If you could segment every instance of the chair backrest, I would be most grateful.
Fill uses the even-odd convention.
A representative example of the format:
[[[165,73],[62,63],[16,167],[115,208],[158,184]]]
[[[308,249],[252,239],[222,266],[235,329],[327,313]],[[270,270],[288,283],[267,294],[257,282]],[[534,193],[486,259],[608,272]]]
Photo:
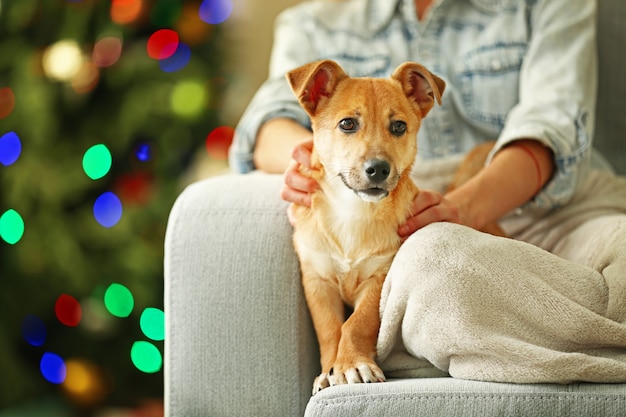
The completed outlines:
[[[626,175],[626,45],[626,0],[598,0],[598,43],[599,65],[599,84],[596,123],[595,146],[612,164],[618,172]]]

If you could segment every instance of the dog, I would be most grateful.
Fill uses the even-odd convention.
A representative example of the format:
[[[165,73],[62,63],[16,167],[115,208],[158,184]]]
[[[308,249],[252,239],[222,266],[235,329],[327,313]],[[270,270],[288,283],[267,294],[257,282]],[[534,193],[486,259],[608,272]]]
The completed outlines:
[[[385,382],[385,375],[376,363],[376,344],[380,325],[379,305],[382,286],[392,261],[401,244],[397,229],[411,214],[411,206],[419,190],[410,177],[411,168],[417,153],[417,134],[422,120],[441,99],[446,83],[417,62],[408,62],[397,67],[390,78],[351,78],[335,61],[323,60],[304,65],[287,73],[288,83],[311,120],[313,134],[312,169],[301,168],[303,174],[315,178],[320,188],[311,195],[311,207],[290,204],[290,217],[294,226],[293,243],[300,262],[302,284],[320,347],[321,374],[313,382],[313,395],[332,384]],[[352,311],[346,320],[346,306]]]

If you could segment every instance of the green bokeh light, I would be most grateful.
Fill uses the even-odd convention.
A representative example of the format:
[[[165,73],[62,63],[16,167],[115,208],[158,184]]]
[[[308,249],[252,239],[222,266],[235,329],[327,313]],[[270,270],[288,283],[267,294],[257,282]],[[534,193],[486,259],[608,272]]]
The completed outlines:
[[[18,212],[12,209],[8,209],[0,218],[0,236],[8,243],[12,245],[16,244],[23,236],[25,227],[23,219]]]
[[[155,308],[146,308],[143,312],[140,318],[140,327],[145,336],[153,340],[158,341],[164,340],[165,334],[164,317],[164,313],[162,310]]]
[[[105,176],[110,171],[112,163],[112,157],[110,151],[104,144],[99,144],[93,146],[86,151],[83,158],[83,168],[87,176],[93,180],[99,179]]]
[[[181,81],[173,88],[170,100],[170,104],[173,112],[181,117],[192,118],[200,115],[207,102],[207,94],[205,86],[201,82],[195,81]]]
[[[121,284],[113,283],[106,289],[104,296],[104,302],[107,309],[112,315],[121,318],[128,317],[131,313],[134,307],[134,299],[130,290]]]
[[[145,373],[154,373],[159,371],[162,367],[163,359],[161,354],[158,348],[149,342],[143,341],[136,341],[131,348],[131,359],[134,365],[141,371]]]

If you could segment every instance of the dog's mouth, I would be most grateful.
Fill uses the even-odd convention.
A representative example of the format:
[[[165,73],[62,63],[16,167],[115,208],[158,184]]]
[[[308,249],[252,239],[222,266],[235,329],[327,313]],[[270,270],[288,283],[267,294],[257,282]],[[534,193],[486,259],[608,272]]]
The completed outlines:
[[[360,190],[353,190],[359,197],[365,201],[372,202],[377,202],[385,198],[389,195],[389,191],[378,187],[369,188]]]
[[[345,176],[340,174],[342,181],[347,188],[351,190],[360,198],[365,201],[370,202],[377,202],[385,198],[389,195],[389,190],[380,187],[358,188],[352,186]]]

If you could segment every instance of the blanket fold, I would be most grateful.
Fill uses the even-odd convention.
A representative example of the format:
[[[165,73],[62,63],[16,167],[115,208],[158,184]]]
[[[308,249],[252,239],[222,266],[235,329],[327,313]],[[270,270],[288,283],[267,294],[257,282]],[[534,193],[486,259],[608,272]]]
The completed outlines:
[[[377,349],[379,364],[389,377],[428,377],[447,373],[457,378],[515,383],[626,382],[626,215],[622,212],[626,207],[625,184],[621,180],[614,185],[620,188],[613,195],[621,194],[613,209],[602,203],[606,214],[591,221],[585,214],[579,222],[560,222],[568,230],[560,230],[554,219],[545,220],[546,226],[553,221],[552,233],[561,233],[561,239],[550,238],[562,257],[525,242],[483,234],[463,226],[438,222],[419,230],[404,243],[393,262],[382,291],[380,308],[381,322]],[[598,188],[592,184],[588,187],[590,198]]]

